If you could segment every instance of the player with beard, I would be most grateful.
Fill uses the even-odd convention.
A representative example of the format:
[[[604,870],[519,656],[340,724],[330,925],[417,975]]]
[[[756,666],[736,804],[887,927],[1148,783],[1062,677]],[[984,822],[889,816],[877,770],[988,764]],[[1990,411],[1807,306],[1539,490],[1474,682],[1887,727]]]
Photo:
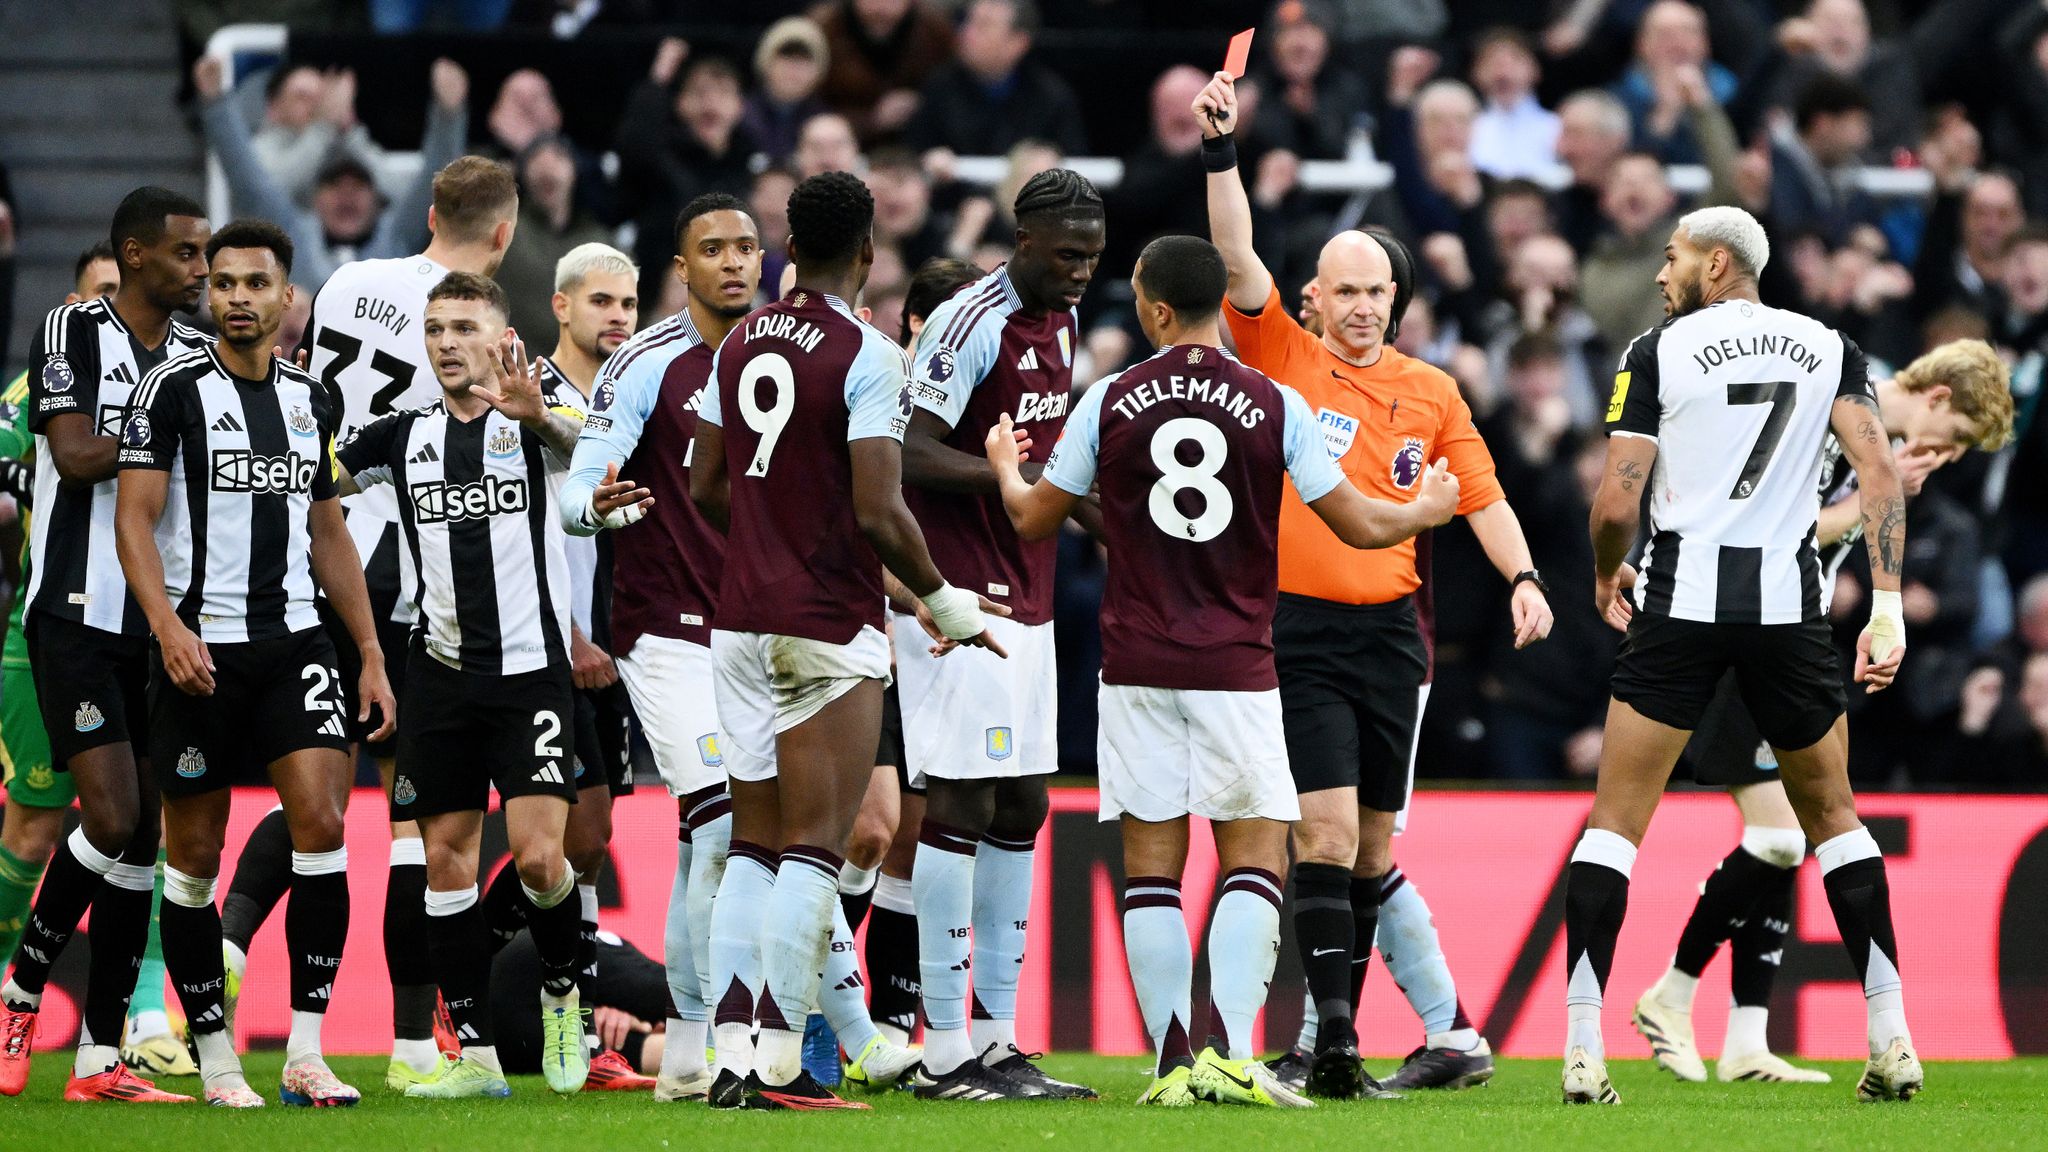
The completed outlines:
[[[1683,1081],[1704,1082],[1708,1076],[1693,1039],[1692,1006],[1700,975],[1724,941],[1730,944],[1731,1000],[1724,1046],[1715,1070],[1718,1080],[1766,1083],[1830,1082],[1826,1071],[1795,1066],[1769,1051],[1767,1035],[1768,1010],[1777,968],[1792,916],[1796,873],[1805,855],[1806,841],[1779,774],[1779,765],[1742,701],[1734,675],[1725,674],[1681,761],[1698,784],[1725,786],[1744,822],[1740,843],[1710,874],[1679,938],[1671,968],[1637,1001],[1632,1023],[1651,1045],[1654,1062]],[[1909,501],[1928,475],[1974,449],[1994,452],[2011,439],[2014,413],[2007,366],[1994,348],[1980,340],[1956,340],[1935,348],[1874,389],[1886,436],[1895,445],[1898,468]],[[1830,437],[1822,470],[1816,534],[1823,599],[1831,598],[1836,574],[1861,534],[1861,504],[1855,474],[1841,464],[1841,442]],[[1626,618],[1612,613],[1609,621],[1625,629]]]
[[[1856,1091],[1860,1100],[1911,1100],[1925,1083],[1907,1025],[1884,859],[1869,830],[1858,821],[1848,774],[1843,681],[1823,593],[1818,542],[1819,482],[1831,433],[1857,475],[1873,585],[1869,623],[1858,638],[1853,679],[1875,693],[1893,682],[1906,651],[1900,586],[1906,540],[1904,491],[1863,354],[1852,341],[1810,318],[1761,304],[1755,285],[1770,255],[1765,229],[1742,209],[1710,206],[1678,220],[1657,279],[1670,319],[1635,339],[1622,358],[1607,412],[1608,453],[1591,516],[1598,612],[1628,617],[1627,637],[1616,663],[1593,810],[1571,857],[1565,899],[1568,1024],[1562,1082],[1565,1103],[1619,1103],[1606,1072],[1600,1017],[1607,979],[1626,910],[1632,866],[1668,777],[1724,677],[1732,671],[1742,702],[1775,756],[1789,803],[1819,860],[1829,904],[1865,995],[1870,1057]],[[1623,563],[1638,534],[1647,487],[1651,536],[1639,570]],[[1625,586],[1633,604],[1615,608]]]
[[[79,1046],[66,1098],[141,1101],[188,1099],[156,1090],[121,1067],[117,1045],[148,935],[159,839],[159,805],[143,732],[149,649],[148,621],[127,588],[113,547],[122,414],[140,380],[155,368],[205,345],[204,338],[174,317],[194,310],[206,285],[208,230],[203,208],[186,196],[155,186],[129,192],[115,212],[109,238],[120,267],[120,286],[112,296],[63,306],[47,315],[32,350],[27,408],[37,459],[24,633],[53,761],[76,788],[82,822],[57,848],[20,940],[11,975],[0,989],[0,1095],[18,1095],[28,1079],[30,1049],[49,972],[90,906],[92,955]]]
[[[1034,886],[1036,838],[1049,810],[1045,778],[1057,768],[1056,678],[1051,617],[1056,540],[1021,541],[1005,512],[983,444],[985,430],[1004,412],[1012,413],[1019,434],[1042,446],[1056,442],[1067,416],[1079,330],[1076,309],[1104,249],[1103,199],[1087,180],[1068,169],[1051,169],[1028,180],[1015,197],[1016,249],[1013,260],[934,308],[913,369],[911,426],[903,444],[906,499],[926,530],[941,567],[1015,613],[992,624],[1010,658],[970,650],[936,664],[918,631],[899,618],[895,641],[910,780],[929,789],[913,881],[927,1040],[916,1089],[923,1098],[987,1100],[1017,1094],[1018,1085],[1061,1098],[1093,1098],[1092,1089],[1052,1079],[1017,1047],[1015,1012]],[[1043,461],[1024,465],[1034,480]]]
[[[268,221],[238,221],[215,233],[207,247],[209,303],[221,340],[158,366],[136,390],[121,435],[116,543],[127,582],[152,629],[149,744],[163,802],[167,854],[162,928],[166,961],[194,1035],[208,1102],[239,1108],[263,1104],[245,1080],[225,1018],[221,924],[214,900],[234,781],[246,769],[265,767],[282,803],[291,838],[292,898],[286,925],[292,1012],[281,1090],[284,1103],[306,1106],[346,1106],[359,1099],[325,1064],[320,1035],[347,933],[349,909],[342,803],[352,776],[335,653],[314,604],[316,585],[324,589],[360,651],[359,699],[382,710],[385,736],[396,715],[360,566],[342,518],[330,456],[339,414],[316,379],[273,355],[272,342],[290,299],[291,241]]]
[[[630,794],[630,705],[608,651],[612,588],[610,538],[575,536],[565,541],[571,584],[571,671],[576,693],[573,725],[578,798],[569,815],[564,849],[576,874],[581,936],[578,988],[582,1003],[591,1004],[598,953],[598,879],[609,857],[614,797]],[[544,403],[551,409],[587,414],[603,364],[632,334],[637,316],[637,269],[627,256],[606,244],[592,242],[571,250],[557,262],[552,307],[559,326],[554,351],[536,360]],[[526,923],[531,905],[521,894],[516,865],[507,861],[482,897],[485,918],[498,938],[508,940]],[[586,1091],[639,1091],[654,1088],[655,1081],[638,1073],[615,1052],[602,1049],[594,1030],[586,1037],[592,1060]]]
[[[735,846],[744,825],[782,849],[766,900],[751,902],[762,972],[758,994],[734,979],[720,996],[719,1076],[712,1102],[721,1105],[737,1068],[726,1059],[752,1055],[727,1044],[727,1012],[758,1018],[761,1033],[748,1102],[771,1108],[848,1108],[800,1067],[802,1024],[815,1006],[835,928],[843,850],[873,772],[890,657],[882,610],[885,566],[926,607],[939,631],[953,641],[992,645],[976,594],[947,585],[931,562],[920,530],[902,500],[900,443],[911,411],[902,351],[850,312],[873,263],[873,199],[858,179],[842,172],[808,178],[790,195],[788,252],[798,271],[793,292],[745,318],[720,347],[697,428],[691,496],[712,523],[727,526],[727,553],[713,643],[723,754],[737,790]],[[720,903],[737,895],[730,865]]]

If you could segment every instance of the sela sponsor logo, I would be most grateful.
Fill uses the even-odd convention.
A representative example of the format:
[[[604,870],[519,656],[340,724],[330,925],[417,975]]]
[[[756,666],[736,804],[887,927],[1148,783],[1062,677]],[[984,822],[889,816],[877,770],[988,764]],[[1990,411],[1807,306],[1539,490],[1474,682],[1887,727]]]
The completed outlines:
[[[1405,490],[1414,486],[1424,467],[1424,443],[1420,438],[1408,437],[1394,455],[1390,465],[1390,477],[1396,486]]]
[[[197,778],[205,774],[207,767],[204,755],[197,747],[189,746],[179,755],[175,763],[175,770],[178,776],[189,779]]]
[[[503,458],[515,455],[520,451],[520,437],[517,429],[507,424],[499,426],[493,430],[486,444],[486,450],[493,458]]]
[[[122,435],[128,415],[128,408],[124,405],[103,403],[99,406],[98,421],[98,434],[117,438]]]
[[[52,393],[66,393],[76,384],[76,376],[68,361],[60,355],[51,355],[46,361],[41,373],[41,380],[45,391]]]
[[[1359,419],[1324,408],[1317,413],[1318,424],[1324,436],[1326,445],[1333,459],[1341,459],[1352,447],[1360,426]]]
[[[74,730],[80,733],[93,732],[104,725],[104,717],[102,711],[95,703],[87,701],[81,703],[74,714]]]
[[[523,479],[508,479],[488,475],[477,481],[464,484],[451,484],[435,481],[416,483],[409,487],[418,523],[425,524],[457,521],[498,515],[523,513],[529,508],[527,484]]]
[[[309,493],[317,465],[314,457],[291,453],[279,456],[258,455],[246,449],[215,449],[211,455],[211,486],[214,491],[259,494],[296,494]]]
[[[1014,423],[1020,424],[1061,418],[1067,413],[1070,397],[1070,392],[1026,392],[1019,397]]]

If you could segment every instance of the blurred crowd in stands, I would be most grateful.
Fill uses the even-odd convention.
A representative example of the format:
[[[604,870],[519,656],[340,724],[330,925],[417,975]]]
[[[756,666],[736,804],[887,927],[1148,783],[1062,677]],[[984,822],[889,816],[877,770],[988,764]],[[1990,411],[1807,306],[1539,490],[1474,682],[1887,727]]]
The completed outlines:
[[[1369,221],[1406,237],[1424,272],[1398,343],[1454,375],[1467,396],[1553,592],[1558,624],[1549,642],[1513,652],[1503,586],[1459,523],[1435,533],[1436,674],[1417,771],[1427,777],[1542,780],[1591,776],[1617,636],[1593,615],[1586,519],[1603,445],[1598,429],[1615,363],[1629,339],[1663,319],[1654,280],[1675,215],[1692,206],[1738,203],[1764,220],[1774,246],[1762,295],[1843,329],[1887,375],[1937,343],[1986,338],[2010,357],[2017,415],[2014,443],[1936,472],[1912,499],[1905,604],[1911,652],[1897,688],[1872,699],[1852,692],[1852,769],[1860,788],[2048,788],[2048,423],[2038,412],[2048,345],[2048,7],[2036,0],[1068,0],[405,0],[181,0],[182,27],[194,54],[218,26],[258,18],[312,34],[584,36],[632,34],[635,80],[604,132],[569,132],[562,97],[580,78],[522,66],[483,91],[450,59],[432,64],[417,157],[389,152],[357,119],[396,84],[366,84],[364,71],[283,62],[228,85],[217,62],[194,70],[195,122],[224,173],[235,210],[285,222],[298,244],[302,303],[340,262],[421,248],[428,178],[452,156],[481,151],[513,162],[524,188],[518,236],[500,274],[520,329],[546,333],[555,259],[588,239],[622,242],[642,264],[642,325],[682,305],[670,268],[674,212],[697,193],[728,190],[752,204],[770,253],[763,286],[778,283],[786,196],[798,178],[830,169],[862,173],[877,198],[878,258],[865,300],[882,330],[896,332],[907,276],[932,256],[1000,263],[1013,233],[1006,205],[1032,173],[1092,155],[1090,123],[1145,121],[1108,196],[1110,249],[1085,302],[1082,380],[1117,371],[1143,354],[1127,283],[1135,253],[1157,234],[1207,232],[1194,98],[1234,30],[1257,25],[1239,146],[1264,256],[1286,291],[1307,290],[1319,246],[1335,230]],[[1094,760],[1094,617],[1103,557],[1076,536],[1062,552],[1063,761],[1084,772]],[[1213,30],[1207,54],[1120,77],[1111,106],[1083,103],[1102,43]],[[1305,161],[1383,161],[1392,183],[1371,191],[1304,187]],[[1859,554],[1843,571],[1833,601],[1845,646],[1864,615],[1866,568]],[[962,179],[963,157],[1004,158],[993,186]],[[748,52],[704,50],[707,22]],[[12,222],[0,201],[0,258],[11,248]]]

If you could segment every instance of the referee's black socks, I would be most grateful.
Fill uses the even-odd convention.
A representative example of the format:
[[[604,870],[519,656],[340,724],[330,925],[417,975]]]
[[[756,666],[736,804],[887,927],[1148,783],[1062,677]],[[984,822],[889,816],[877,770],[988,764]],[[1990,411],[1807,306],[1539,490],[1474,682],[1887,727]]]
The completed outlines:
[[[1351,897],[1352,879],[1349,868],[1335,864],[1299,863],[1294,867],[1294,919],[1296,938],[1309,992],[1316,1005],[1319,1022],[1317,1051],[1356,1042],[1351,994],[1356,912]],[[1373,916],[1377,915],[1376,893]],[[1365,946],[1372,947],[1369,935]]]

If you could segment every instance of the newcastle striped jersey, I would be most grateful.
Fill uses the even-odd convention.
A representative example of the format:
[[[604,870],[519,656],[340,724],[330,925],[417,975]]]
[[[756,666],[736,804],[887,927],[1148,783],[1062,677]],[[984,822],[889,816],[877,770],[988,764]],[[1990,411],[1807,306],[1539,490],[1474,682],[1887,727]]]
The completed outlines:
[[[449,271],[423,254],[409,257],[356,261],[339,268],[317,294],[302,346],[310,349],[309,367],[335,399],[341,415],[339,441],[374,420],[403,409],[419,408],[435,403],[441,393],[428,359],[422,327],[427,294]],[[352,538],[364,564],[373,610],[379,617],[409,624],[417,594],[415,569],[397,537],[397,499],[388,491],[372,489],[344,500]]]
[[[120,468],[169,471],[169,491],[155,531],[168,593],[182,620],[207,642],[237,642],[277,638],[318,625],[310,552],[311,503],[338,495],[330,459],[336,416],[327,396],[312,376],[276,357],[267,380],[251,381],[232,375],[211,346],[182,354],[153,370],[136,390],[121,435]]]
[[[607,534],[585,537],[564,534],[571,593],[571,617],[577,629],[599,647],[607,647],[611,575],[610,538]],[[548,407],[587,418],[591,405],[590,399],[546,356],[535,361],[542,378],[543,401]]]
[[[1826,607],[1815,529],[1832,407],[1840,397],[1873,397],[1865,357],[1852,341],[1813,319],[1753,302],[1724,301],[1664,323],[1637,338],[1623,357],[1606,417],[1609,434],[1656,439],[1659,448],[1650,482],[1650,539],[1634,597],[1640,611],[1706,623],[1779,624],[1821,619]]]
[[[421,576],[416,607],[424,620],[424,644],[429,653],[454,668],[486,674],[510,675],[568,663],[570,581],[557,508],[557,490],[566,465],[534,433],[494,410],[465,422],[440,403],[390,414],[364,427],[337,451],[338,463],[364,488],[387,483],[395,495],[407,549]]]
[[[45,436],[49,420],[61,415],[80,414],[92,419],[95,435],[119,436],[133,390],[148,372],[169,359],[206,345],[207,337],[174,319],[165,344],[154,351],[144,348],[115,313],[111,296],[58,308],[48,314],[34,341],[29,370],[28,421],[36,440],[29,607],[107,631],[144,635],[147,623],[129,595],[113,541],[117,481],[111,476],[91,486],[62,481]]]

